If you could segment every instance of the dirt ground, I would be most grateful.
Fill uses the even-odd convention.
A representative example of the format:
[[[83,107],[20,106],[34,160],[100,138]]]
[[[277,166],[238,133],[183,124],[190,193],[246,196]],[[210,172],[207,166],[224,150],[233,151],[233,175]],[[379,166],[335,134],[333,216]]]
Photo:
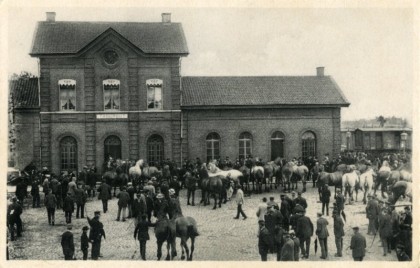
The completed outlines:
[[[246,198],[243,208],[248,217],[248,220],[235,220],[236,208],[235,202],[231,201],[216,210],[212,210],[212,206],[205,206],[197,205],[193,207],[186,205],[186,190],[182,190],[180,196],[184,216],[193,216],[197,222],[200,235],[196,240],[194,260],[203,261],[209,260],[226,261],[260,261],[257,245],[258,241],[257,235],[258,227],[256,212],[259,203],[262,197],[274,196],[278,203],[281,194],[278,190]],[[49,226],[45,208],[26,208],[22,215],[24,226],[23,237],[11,244],[11,256],[18,260],[64,260],[60,243],[62,234],[66,229],[64,213],[60,210],[56,212],[56,226]],[[330,235],[328,242],[329,256],[327,260],[320,259],[320,249],[315,253],[313,244],[316,237],[312,238],[309,259],[304,261],[348,261],[352,259],[349,247],[353,225],[359,225],[361,233],[367,238],[367,251],[365,260],[386,261],[397,261],[395,251],[385,257],[382,256],[382,247],[378,236],[372,244],[373,236],[367,236],[367,220],[365,214],[365,205],[360,201],[345,207],[347,218],[345,225],[345,230],[343,258],[335,258],[336,248],[334,243],[333,222],[331,214],[328,218]],[[100,216],[104,225],[107,239],[102,242],[101,254],[104,256],[99,260],[132,260],[132,255],[136,251],[134,260],[140,260],[138,241],[133,239],[134,225],[131,219],[124,222],[117,222],[117,199],[113,198],[109,203],[109,212]],[[307,214],[316,227],[316,213],[321,210],[321,203],[317,202],[317,190],[309,185],[308,192],[302,195],[308,200]],[[75,238],[76,256],[79,260],[83,257],[80,248],[80,238],[83,226],[88,225],[86,219],[77,219],[73,218],[73,231]],[[147,260],[156,260],[156,252],[157,248],[153,228],[150,228],[149,233],[151,238],[147,245]],[[86,206],[88,215],[92,216],[94,211],[103,209],[101,202],[96,199],[88,202]],[[177,243],[178,256],[175,260],[180,260],[181,250],[178,238]],[[196,191],[196,200],[200,200],[201,192]],[[269,255],[269,261],[275,261],[275,255]],[[164,245],[163,253],[166,257],[166,249]]]

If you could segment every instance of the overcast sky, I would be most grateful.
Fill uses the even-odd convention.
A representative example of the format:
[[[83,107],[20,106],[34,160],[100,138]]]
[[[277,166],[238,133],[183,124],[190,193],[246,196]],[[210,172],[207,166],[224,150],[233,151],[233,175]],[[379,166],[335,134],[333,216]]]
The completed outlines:
[[[45,20],[45,11],[53,11],[57,12],[56,21],[115,21],[160,22],[162,12],[172,12],[172,22],[182,22],[190,53],[182,62],[182,75],[228,76],[233,75],[315,75],[317,66],[325,66],[325,74],[333,77],[351,103],[351,107],[342,109],[342,120],[374,117],[379,115],[407,117],[411,122],[413,103],[413,15],[410,9],[202,9],[165,9],[125,8],[121,9],[81,8],[65,8],[42,8],[12,9],[9,13],[9,75],[25,70],[38,75],[37,59],[29,57],[36,22]]]

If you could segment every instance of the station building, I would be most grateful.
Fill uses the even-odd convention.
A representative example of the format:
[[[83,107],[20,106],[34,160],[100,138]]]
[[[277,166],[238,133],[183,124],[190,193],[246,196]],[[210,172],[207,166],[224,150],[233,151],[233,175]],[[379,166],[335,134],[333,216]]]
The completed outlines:
[[[172,22],[169,13],[162,14],[162,21],[153,23],[117,22],[80,22],[56,21],[54,12],[48,12],[46,21],[38,22],[30,55],[39,59],[39,106],[30,109],[39,119],[34,129],[40,132],[33,140],[32,151],[24,146],[16,146],[16,156],[26,155],[26,160],[18,161],[23,168],[30,157],[38,167],[45,166],[56,172],[64,170],[79,170],[85,165],[95,165],[100,168],[107,157],[136,160],[142,158],[149,162],[171,159],[180,163],[184,158],[205,160],[228,157],[235,159],[250,155],[268,160],[278,157],[320,156],[339,153],[341,145],[340,114],[341,107],[348,107],[349,103],[332,77],[324,75],[324,67],[318,67],[314,76],[227,77],[193,77],[180,75],[181,59],[189,54],[185,35],[181,24]]]

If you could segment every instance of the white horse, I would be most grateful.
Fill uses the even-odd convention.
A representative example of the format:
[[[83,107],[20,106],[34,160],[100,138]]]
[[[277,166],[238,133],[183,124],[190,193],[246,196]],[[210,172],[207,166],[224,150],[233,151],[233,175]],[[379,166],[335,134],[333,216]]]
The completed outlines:
[[[306,192],[306,182],[308,177],[309,169],[304,165],[300,165],[299,167],[295,161],[291,161],[292,165],[293,173],[298,176],[294,178],[296,179],[292,179],[292,190],[295,189],[297,190],[298,189],[297,182],[300,177],[302,182],[303,187],[302,191],[305,192]]]
[[[225,171],[220,169],[212,162],[211,161],[208,165],[208,171],[209,177],[222,176],[223,178],[227,178],[228,176],[232,179],[236,186],[237,185],[238,185],[240,181],[240,179],[243,175],[242,172],[239,171],[234,169],[228,170]]]
[[[129,170],[129,174],[131,181],[133,181],[138,182],[141,176],[142,172],[141,168],[145,160],[141,159],[136,162],[135,166],[130,167]]]
[[[359,180],[359,176],[357,172],[356,171],[356,167],[353,165],[351,165],[347,167],[350,171],[349,173],[345,173],[342,178],[342,185],[344,190],[345,188],[345,192],[344,196],[346,196],[347,192],[349,196],[349,204],[350,204],[354,201],[353,197],[353,193],[355,189],[355,187]]]
[[[360,175],[360,186],[363,192],[364,192],[363,203],[366,204],[366,198],[368,194],[373,194],[374,182],[374,177],[376,177],[377,176],[373,169],[371,168],[370,167],[367,171]],[[356,194],[357,196],[357,192],[356,190]],[[356,195],[356,199],[357,201],[357,197]]]
[[[257,185],[257,191],[258,193],[262,193],[262,185],[264,182],[265,186],[265,190],[268,191],[267,186],[268,180],[269,180],[268,178],[264,179],[264,169],[262,166],[258,166],[254,165],[253,166],[251,169],[251,173],[255,182]]]

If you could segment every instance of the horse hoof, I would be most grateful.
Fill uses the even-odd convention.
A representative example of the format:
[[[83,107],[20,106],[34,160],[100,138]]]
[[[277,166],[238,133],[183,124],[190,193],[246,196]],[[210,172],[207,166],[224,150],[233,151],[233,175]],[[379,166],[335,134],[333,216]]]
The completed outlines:
[[[213,210],[216,210],[216,207],[213,207]]]
[[[181,256],[181,260],[185,260],[185,256]]]

